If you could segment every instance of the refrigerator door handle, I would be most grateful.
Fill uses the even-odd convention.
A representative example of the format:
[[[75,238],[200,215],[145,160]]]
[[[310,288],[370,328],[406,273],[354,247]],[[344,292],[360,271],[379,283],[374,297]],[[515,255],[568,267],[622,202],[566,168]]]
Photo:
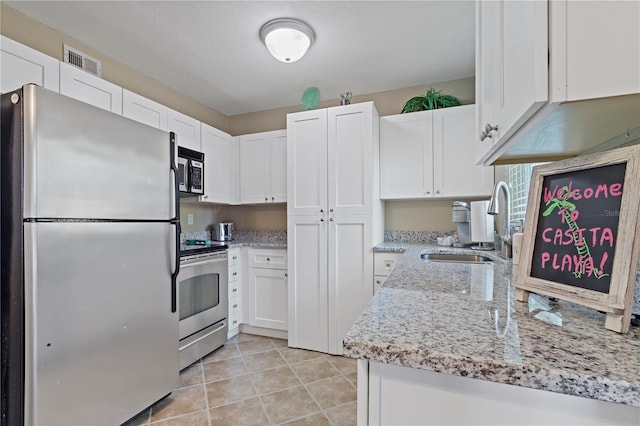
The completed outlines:
[[[177,175],[177,167],[175,162],[176,144],[175,133],[170,131],[170,147],[171,169],[171,173],[173,177],[173,193],[174,217],[171,221],[175,228],[175,243],[172,269],[171,280],[171,312],[174,313],[177,311],[177,279],[180,269],[180,235],[181,231],[180,224],[179,193],[179,185]]]

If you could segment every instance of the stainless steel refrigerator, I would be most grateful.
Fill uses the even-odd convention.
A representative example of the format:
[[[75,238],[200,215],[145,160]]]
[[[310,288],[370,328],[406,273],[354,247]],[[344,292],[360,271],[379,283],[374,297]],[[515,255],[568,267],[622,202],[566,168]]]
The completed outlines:
[[[32,85],[1,96],[0,193],[1,325],[2,425],[112,425],[121,423],[172,392],[178,383],[178,324],[175,281],[178,269],[179,215],[174,159],[173,135]]]

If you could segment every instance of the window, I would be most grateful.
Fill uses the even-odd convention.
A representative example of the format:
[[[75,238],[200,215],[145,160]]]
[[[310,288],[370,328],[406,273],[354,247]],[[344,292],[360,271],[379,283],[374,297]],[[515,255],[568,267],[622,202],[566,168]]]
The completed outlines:
[[[507,167],[507,171],[511,194],[511,218],[512,222],[523,224],[526,216],[529,189],[532,171],[533,167],[545,163],[529,163],[525,164],[521,164],[511,165]]]

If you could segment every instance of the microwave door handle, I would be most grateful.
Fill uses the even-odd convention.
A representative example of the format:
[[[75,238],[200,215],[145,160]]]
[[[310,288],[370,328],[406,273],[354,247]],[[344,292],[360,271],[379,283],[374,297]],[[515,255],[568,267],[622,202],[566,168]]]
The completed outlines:
[[[179,185],[175,154],[176,148],[175,133],[170,131],[170,172],[173,177],[173,196],[172,200],[174,210],[173,217],[170,221],[175,228],[173,252],[173,261],[171,277],[171,312],[174,313],[177,311],[177,279],[180,269],[180,235],[181,231],[180,224],[179,193]]]

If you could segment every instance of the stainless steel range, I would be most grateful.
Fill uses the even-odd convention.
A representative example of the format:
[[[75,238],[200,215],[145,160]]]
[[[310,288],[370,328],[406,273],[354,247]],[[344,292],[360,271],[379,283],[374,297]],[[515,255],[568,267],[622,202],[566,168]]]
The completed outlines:
[[[186,246],[181,247],[180,271],[178,277],[179,344],[179,364],[181,370],[224,344],[227,340],[228,322],[228,261],[226,244],[214,244]]]

